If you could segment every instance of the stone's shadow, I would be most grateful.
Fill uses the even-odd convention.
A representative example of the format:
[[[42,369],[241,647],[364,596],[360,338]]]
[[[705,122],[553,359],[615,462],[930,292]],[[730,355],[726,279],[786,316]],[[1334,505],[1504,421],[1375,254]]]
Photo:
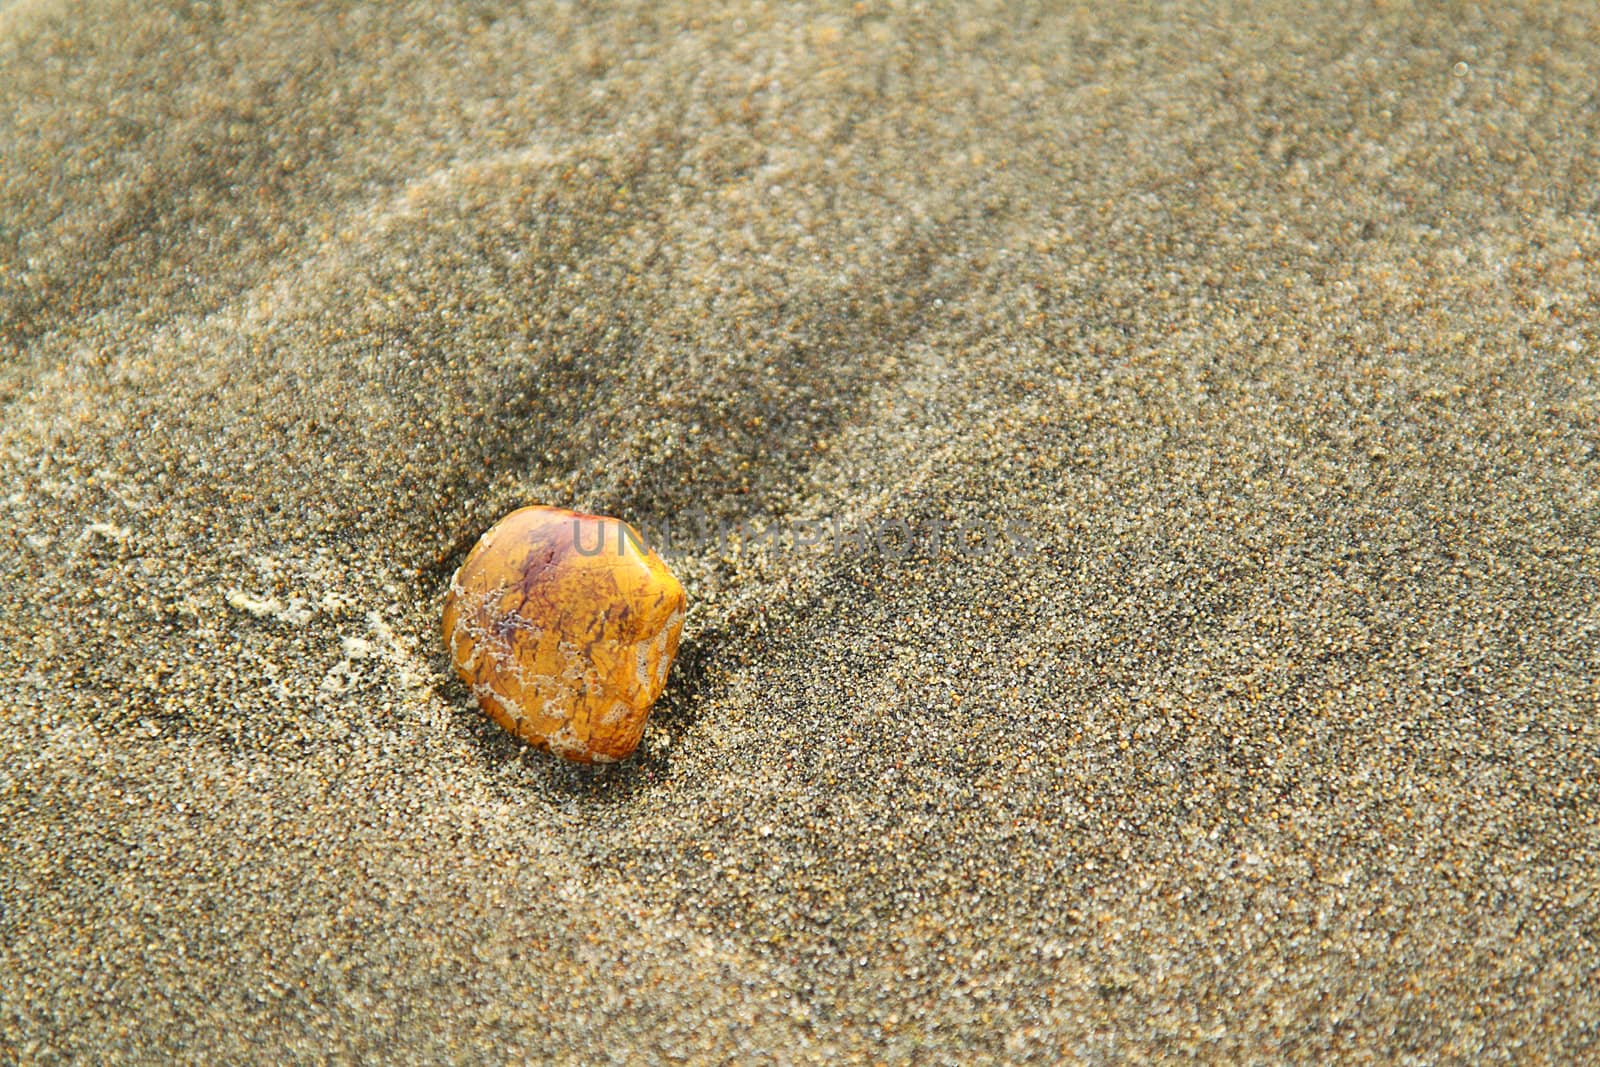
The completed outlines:
[[[673,748],[693,729],[705,701],[715,694],[721,682],[714,669],[725,657],[729,636],[724,629],[713,627],[684,638],[669,675],[667,687],[654,706],[640,746],[630,758],[615,764],[583,764],[569,762],[537,749],[504,730],[477,707],[466,687],[459,681],[442,650],[436,659],[448,679],[439,686],[440,695],[450,703],[475,745],[482,765],[504,772],[498,781],[505,787],[506,799],[526,799],[530,793],[555,801],[607,808],[626,803],[670,778]],[[659,743],[664,732],[672,736],[673,746]]]
[[[698,721],[704,701],[715,693],[718,681],[714,674],[715,667],[726,660],[725,652],[730,642],[728,631],[723,627],[711,626],[683,639],[669,675],[666,687],[654,707],[650,722],[668,725],[676,735],[692,728]]]

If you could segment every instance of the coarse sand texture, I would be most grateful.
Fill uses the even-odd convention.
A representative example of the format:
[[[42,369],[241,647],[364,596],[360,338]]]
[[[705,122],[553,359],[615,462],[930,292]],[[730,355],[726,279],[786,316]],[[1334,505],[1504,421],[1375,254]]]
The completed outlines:
[[[0,1063],[963,1064],[1600,1063],[1600,8],[1590,0],[1500,3],[611,3],[0,0]],[[634,755],[606,766],[565,763],[497,726],[458,676],[441,629],[450,580],[485,530],[530,503],[715,534],[658,546],[687,598],[678,653]]]

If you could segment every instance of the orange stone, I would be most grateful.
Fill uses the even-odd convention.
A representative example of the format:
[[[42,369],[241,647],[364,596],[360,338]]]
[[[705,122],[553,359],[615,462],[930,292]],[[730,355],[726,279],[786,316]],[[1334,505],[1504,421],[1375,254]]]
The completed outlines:
[[[620,520],[537,505],[512,512],[482,536],[453,577],[444,605],[443,632],[455,669],[485,711],[508,731],[549,752],[580,763],[623,760],[636,749],[652,706],[661,693],[678,648],[686,604],[684,588],[630,525]]]

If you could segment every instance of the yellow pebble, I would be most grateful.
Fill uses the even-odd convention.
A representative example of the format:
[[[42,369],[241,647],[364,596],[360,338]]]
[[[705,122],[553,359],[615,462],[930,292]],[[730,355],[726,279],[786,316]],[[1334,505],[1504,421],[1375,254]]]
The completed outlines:
[[[512,512],[481,537],[453,577],[444,605],[443,632],[455,669],[485,712],[514,734],[557,755],[579,762],[609,762],[626,758],[637,747],[652,705],[663,689],[679,644],[686,603],[684,588],[630,525],[619,520],[537,505]]]

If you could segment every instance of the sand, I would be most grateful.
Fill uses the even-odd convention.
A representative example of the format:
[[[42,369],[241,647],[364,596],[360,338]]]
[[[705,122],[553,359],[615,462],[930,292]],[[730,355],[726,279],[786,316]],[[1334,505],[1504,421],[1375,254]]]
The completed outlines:
[[[124,0],[10,0],[0,18],[0,1062],[1050,1063],[1190,1059],[1212,1062],[1576,1062],[1600,1056],[1600,268],[1600,23],[1592,3],[1041,5],[131,3]],[[467,548],[500,514],[534,501],[679,526],[692,515],[779,533],[675,545],[666,555],[692,597],[683,651],[637,757],[608,769],[572,768],[523,747],[482,716],[450,672],[438,631],[442,589]],[[793,543],[798,523],[914,533],[861,544]],[[990,552],[937,530],[1006,523]]]

